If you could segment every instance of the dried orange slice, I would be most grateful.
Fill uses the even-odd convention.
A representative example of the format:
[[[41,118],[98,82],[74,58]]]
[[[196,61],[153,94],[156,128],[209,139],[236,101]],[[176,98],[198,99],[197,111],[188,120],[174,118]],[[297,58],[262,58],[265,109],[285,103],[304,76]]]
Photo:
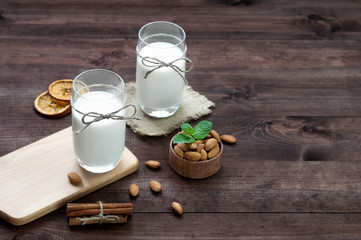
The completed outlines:
[[[48,117],[59,117],[63,116],[67,114],[71,111],[71,106],[69,102],[67,101],[60,101],[54,98],[50,95],[48,91],[42,93],[35,99],[34,104],[35,109],[40,113]]]
[[[73,88],[72,90],[73,80],[71,79],[60,79],[62,80],[58,80],[50,84],[48,90],[50,95],[54,98],[58,100],[65,101],[70,101],[71,99]]]

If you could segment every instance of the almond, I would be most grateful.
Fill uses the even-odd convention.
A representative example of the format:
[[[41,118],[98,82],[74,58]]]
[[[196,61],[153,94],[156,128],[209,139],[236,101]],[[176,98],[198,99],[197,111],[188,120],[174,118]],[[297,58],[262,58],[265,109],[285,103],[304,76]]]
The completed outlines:
[[[219,151],[220,153],[220,149],[218,146],[212,149],[212,150],[208,152],[208,159],[211,159],[218,155]]]
[[[200,153],[201,153],[201,160],[207,160],[208,158],[207,153],[203,148]]]
[[[214,130],[210,130],[212,131],[210,132],[213,137],[219,142],[221,141],[219,134]]]
[[[158,161],[154,160],[149,160],[145,162],[145,165],[148,167],[155,169],[159,168],[161,165],[162,164]]]
[[[231,144],[236,142],[236,138],[234,136],[230,135],[222,135],[221,138],[223,142],[227,143],[231,143]]]
[[[194,143],[200,144],[203,143],[203,140],[198,140]]]
[[[183,149],[182,151],[181,147],[178,146],[180,145],[175,145],[174,148],[175,153],[180,157],[183,158],[184,154]]]
[[[194,143],[189,144],[188,148],[190,149],[188,150],[196,150],[197,148],[197,143],[194,142]]]
[[[150,188],[155,192],[160,192],[162,189],[161,185],[158,181],[154,180],[151,180],[150,183]]]
[[[184,153],[184,158],[188,160],[197,161],[201,159],[201,154],[197,152],[192,151],[188,151]]]
[[[187,144],[183,143],[179,143],[177,144],[184,152],[187,151],[188,151],[188,147]]]
[[[216,147],[217,145],[218,147],[218,143],[216,139],[214,138],[212,138],[208,140],[205,145],[205,150],[208,151]]]
[[[199,152],[203,149],[204,149],[205,145],[206,144],[201,143],[197,145],[197,147],[196,151]]]
[[[183,213],[183,210],[181,205],[177,202],[172,202],[172,207],[174,211],[180,215]]]
[[[78,174],[74,172],[70,172],[69,174],[68,172],[68,177],[71,183],[75,185],[81,184],[82,183],[82,179],[81,178]]]
[[[212,136],[213,135],[209,134],[205,137],[207,138],[211,138]]]
[[[131,184],[129,188],[129,194],[130,192],[131,196],[136,197],[139,193],[139,189],[138,185],[134,184]]]

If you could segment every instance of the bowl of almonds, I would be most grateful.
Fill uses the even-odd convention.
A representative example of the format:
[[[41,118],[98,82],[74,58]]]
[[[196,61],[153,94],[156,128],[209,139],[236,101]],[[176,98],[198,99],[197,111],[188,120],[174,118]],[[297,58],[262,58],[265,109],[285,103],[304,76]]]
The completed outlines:
[[[218,172],[222,164],[223,146],[220,136],[212,127],[212,123],[208,121],[201,121],[193,128],[190,124],[186,123],[182,124],[182,131],[174,136],[170,142],[169,159],[170,165],[175,172],[182,176],[194,179],[200,179],[209,177]]]

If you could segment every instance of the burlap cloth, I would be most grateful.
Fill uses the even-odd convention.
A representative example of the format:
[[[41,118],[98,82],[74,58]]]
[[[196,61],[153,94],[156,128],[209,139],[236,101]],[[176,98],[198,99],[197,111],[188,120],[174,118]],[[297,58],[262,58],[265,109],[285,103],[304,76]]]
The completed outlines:
[[[126,103],[135,105],[137,108],[137,112],[136,117],[142,118],[139,120],[128,120],[127,125],[131,128],[133,132],[138,133],[142,135],[155,136],[159,136],[166,135],[177,129],[179,129],[182,123],[197,119],[212,112],[210,108],[215,106],[215,104],[204,96],[193,90],[189,85],[185,86],[183,96],[182,105],[174,115],[170,117],[161,119],[155,118],[150,117],[143,112],[138,104],[136,96],[136,86],[135,82],[130,82],[126,84],[126,92],[127,98]]]

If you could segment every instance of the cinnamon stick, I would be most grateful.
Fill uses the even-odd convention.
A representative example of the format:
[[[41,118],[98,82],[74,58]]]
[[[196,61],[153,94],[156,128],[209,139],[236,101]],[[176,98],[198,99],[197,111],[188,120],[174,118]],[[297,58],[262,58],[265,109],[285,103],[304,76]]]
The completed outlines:
[[[98,203],[68,203],[67,205],[66,212],[77,211],[82,210],[95,209],[99,209],[100,207]],[[103,209],[107,209],[124,208],[132,208],[132,203],[102,203],[103,205]]]
[[[99,204],[97,209],[87,209],[75,211],[67,211],[66,213],[67,217],[75,217],[88,216],[101,214],[100,213]],[[117,215],[124,214],[128,215],[132,215],[132,208],[103,208],[103,214],[108,214]]]
[[[76,217],[70,217],[69,220],[69,226],[74,226],[83,225],[83,223],[80,219],[82,218]],[[112,221],[102,220],[102,223],[127,223],[127,215],[117,215],[119,218],[120,219],[116,221]],[[94,219],[87,221],[85,225],[92,224],[99,224],[100,222],[100,220]]]

